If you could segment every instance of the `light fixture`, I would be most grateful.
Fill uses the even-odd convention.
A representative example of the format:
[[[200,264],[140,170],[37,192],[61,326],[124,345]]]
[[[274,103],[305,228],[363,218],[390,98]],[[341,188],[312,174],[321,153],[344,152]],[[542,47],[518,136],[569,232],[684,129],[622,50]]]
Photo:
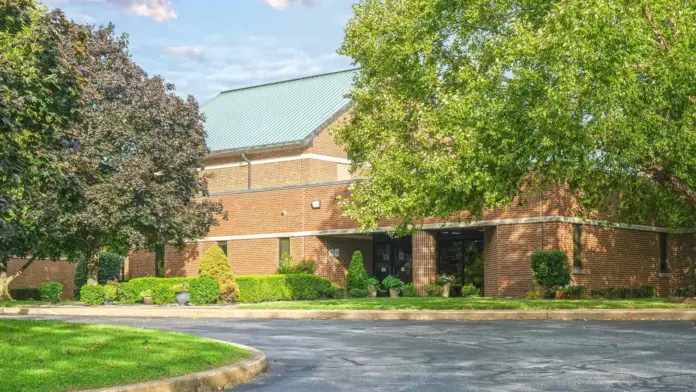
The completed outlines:
[[[311,205],[313,209],[319,209],[321,206],[321,202],[319,200],[316,200],[312,201]]]
[[[281,216],[285,216],[287,215],[287,211],[286,210],[282,210],[281,212]]]

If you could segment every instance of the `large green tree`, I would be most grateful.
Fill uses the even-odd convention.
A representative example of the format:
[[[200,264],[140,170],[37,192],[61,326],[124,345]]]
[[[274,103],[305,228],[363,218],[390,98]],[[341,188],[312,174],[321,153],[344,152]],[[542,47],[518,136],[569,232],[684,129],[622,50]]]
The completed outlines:
[[[89,27],[84,56],[76,57],[75,66],[86,81],[79,100],[80,121],[70,130],[81,141],[80,152],[72,157],[82,192],[79,206],[62,222],[76,248],[80,249],[87,260],[87,284],[97,284],[99,255],[103,249],[153,249],[160,244],[172,244],[181,248],[186,241],[204,236],[223,212],[222,204],[205,199],[195,200],[196,195],[206,195],[205,178],[198,173],[207,152],[203,123],[196,100],[192,96],[182,99],[174,93],[174,87],[158,76],[150,77],[129,57],[127,36],[115,36],[113,24],[105,27]]]
[[[65,48],[69,48],[73,55],[81,50],[79,29],[64,18],[60,12],[48,13],[34,0],[7,0],[0,3],[0,299],[10,299],[8,285],[38,258],[56,259],[64,255],[63,239],[64,229],[58,224],[79,193],[69,158],[77,151],[77,140],[65,130],[77,119],[76,100],[80,83],[75,69],[70,66]],[[11,257],[26,257],[17,271],[8,274],[8,264]]]
[[[508,205],[524,190],[533,193],[554,184],[568,186],[586,212],[599,209],[610,211],[615,219],[652,220],[674,227],[696,227],[696,1],[648,0],[360,0],[354,7],[355,14],[346,27],[344,43],[339,52],[352,57],[361,70],[352,94],[353,112],[351,122],[337,130],[337,138],[347,149],[350,157],[373,181],[356,186],[347,211],[365,226],[374,226],[381,216],[398,216],[405,225],[427,216],[449,216],[458,210],[469,210],[476,219],[483,210]]]

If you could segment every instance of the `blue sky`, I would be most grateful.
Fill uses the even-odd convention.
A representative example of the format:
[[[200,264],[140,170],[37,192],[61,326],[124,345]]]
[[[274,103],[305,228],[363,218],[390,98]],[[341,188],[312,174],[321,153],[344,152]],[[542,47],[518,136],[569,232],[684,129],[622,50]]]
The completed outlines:
[[[150,74],[158,74],[176,85],[179,94],[193,94],[203,105],[221,91],[251,85],[352,68],[351,59],[335,54],[342,41],[344,25],[352,14],[351,6],[352,0],[83,0],[43,0],[48,6],[63,9],[67,16],[80,23],[103,24],[113,21],[119,32],[128,32],[133,59]]]

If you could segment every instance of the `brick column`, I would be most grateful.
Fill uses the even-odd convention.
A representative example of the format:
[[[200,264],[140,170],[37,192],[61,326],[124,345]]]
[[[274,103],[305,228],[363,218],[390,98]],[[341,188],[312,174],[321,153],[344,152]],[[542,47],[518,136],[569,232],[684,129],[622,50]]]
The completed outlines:
[[[416,231],[413,236],[412,243],[413,282],[421,296],[425,294],[425,286],[431,283],[436,276],[437,267],[435,238],[432,232],[424,231]]]

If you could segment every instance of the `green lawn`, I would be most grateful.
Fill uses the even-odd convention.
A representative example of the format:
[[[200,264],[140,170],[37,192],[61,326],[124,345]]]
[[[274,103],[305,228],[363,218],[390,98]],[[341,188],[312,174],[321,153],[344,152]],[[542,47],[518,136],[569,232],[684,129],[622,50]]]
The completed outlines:
[[[248,351],[223,343],[183,334],[113,326],[79,324],[58,322],[0,319],[0,356],[2,363],[0,370],[0,389],[13,392],[56,391],[66,391],[128,384],[148,380],[165,378],[209,369],[240,361],[250,357]]]
[[[330,310],[501,310],[510,309],[514,310],[533,309],[579,309],[583,308],[600,309],[631,309],[660,308],[696,308],[696,303],[671,303],[661,298],[622,300],[589,299],[585,300],[538,300],[516,299],[486,298],[384,298],[301,301],[274,302],[238,305],[239,309],[269,309]]]
[[[18,306],[35,305],[42,305],[51,304],[48,302],[43,301],[25,300],[17,300],[15,301],[0,301],[0,307],[14,307]]]

